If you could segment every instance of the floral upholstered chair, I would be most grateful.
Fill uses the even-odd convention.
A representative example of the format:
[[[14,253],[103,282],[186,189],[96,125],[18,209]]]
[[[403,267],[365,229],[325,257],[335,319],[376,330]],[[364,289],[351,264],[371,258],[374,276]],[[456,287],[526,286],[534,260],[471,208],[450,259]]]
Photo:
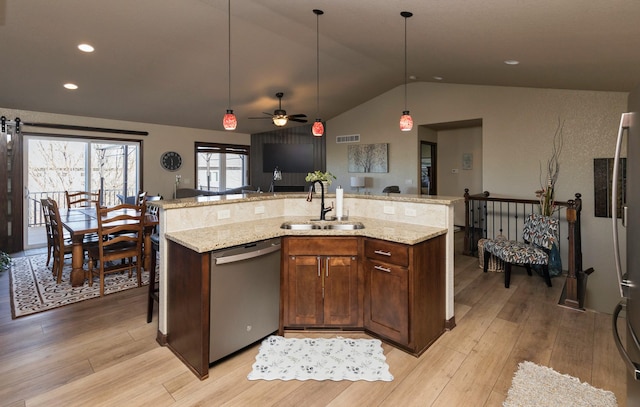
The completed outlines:
[[[529,276],[531,276],[531,265],[540,265],[547,285],[552,287],[549,271],[549,252],[558,238],[559,223],[558,219],[537,214],[532,214],[528,216],[523,228],[523,238],[524,242],[500,239],[489,239],[484,242],[484,264],[483,271],[487,273],[489,257],[493,255],[504,261],[505,275],[505,287],[509,289],[511,270],[512,264],[525,266]]]

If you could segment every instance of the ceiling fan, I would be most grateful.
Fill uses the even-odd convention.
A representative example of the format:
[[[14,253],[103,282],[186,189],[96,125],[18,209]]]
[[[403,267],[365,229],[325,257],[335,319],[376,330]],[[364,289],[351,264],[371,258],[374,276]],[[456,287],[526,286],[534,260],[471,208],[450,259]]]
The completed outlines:
[[[249,117],[249,119],[271,119],[274,125],[281,127],[286,125],[288,121],[292,121],[296,122],[307,123],[306,114],[297,114],[287,115],[286,111],[282,109],[281,104],[281,100],[284,94],[283,92],[279,92],[275,94],[279,101],[279,107],[272,113],[262,112],[270,117]]]

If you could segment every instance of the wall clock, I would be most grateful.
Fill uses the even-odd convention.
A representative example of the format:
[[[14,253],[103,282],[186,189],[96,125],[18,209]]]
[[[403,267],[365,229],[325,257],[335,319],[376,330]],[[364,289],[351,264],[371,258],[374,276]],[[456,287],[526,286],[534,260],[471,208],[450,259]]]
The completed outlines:
[[[173,151],[169,151],[162,154],[160,161],[163,168],[169,171],[177,171],[181,167],[182,163],[182,158],[179,153]]]

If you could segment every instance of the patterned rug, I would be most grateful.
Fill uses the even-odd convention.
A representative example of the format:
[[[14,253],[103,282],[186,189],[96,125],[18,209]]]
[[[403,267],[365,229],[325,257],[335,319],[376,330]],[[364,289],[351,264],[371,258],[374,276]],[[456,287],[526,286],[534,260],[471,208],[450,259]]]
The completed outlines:
[[[587,383],[583,383],[577,378],[567,375],[563,375],[548,367],[538,365],[532,362],[526,361],[519,364],[518,370],[514,377],[503,407],[538,407],[543,406],[582,407],[586,406],[595,407],[618,407],[615,395],[611,392],[595,388]]]
[[[13,258],[10,273],[12,308],[12,318],[16,318],[44,311],[93,298],[99,297],[100,284],[98,279],[94,278],[93,286],[89,287],[87,282],[81,287],[71,287],[70,281],[71,259],[65,259],[61,284],[57,284],[51,270],[51,262],[46,266],[46,254],[26,257]],[[105,295],[137,287],[137,279],[134,273],[131,279],[126,272],[112,274],[105,277]],[[148,284],[149,272],[142,272],[142,281],[144,285]]]
[[[392,381],[393,377],[390,373],[381,345],[381,341],[376,339],[322,338],[312,339],[286,338],[279,336],[271,336],[263,340],[252,371],[248,376],[248,380],[332,380],[337,381],[341,380]]]

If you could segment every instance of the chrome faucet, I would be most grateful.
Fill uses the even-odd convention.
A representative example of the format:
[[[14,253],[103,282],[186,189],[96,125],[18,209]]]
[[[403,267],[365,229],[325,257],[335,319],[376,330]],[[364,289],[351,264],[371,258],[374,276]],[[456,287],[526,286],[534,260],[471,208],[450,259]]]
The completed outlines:
[[[324,196],[325,198],[324,184],[320,181],[312,181],[309,193],[307,197],[307,201],[310,202],[312,201],[314,186],[317,183],[319,183],[321,187],[321,205],[320,220],[326,220],[326,215],[329,211],[333,210],[333,206],[332,206],[325,208],[325,203]]]

